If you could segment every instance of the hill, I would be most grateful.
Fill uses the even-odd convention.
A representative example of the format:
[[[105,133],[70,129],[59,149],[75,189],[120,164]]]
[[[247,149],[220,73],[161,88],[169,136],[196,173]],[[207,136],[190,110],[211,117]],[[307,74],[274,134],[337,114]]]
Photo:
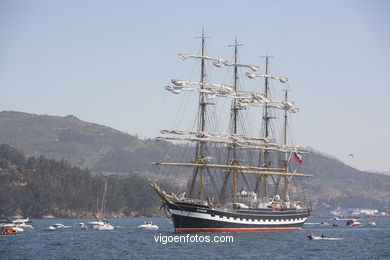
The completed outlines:
[[[46,216],[59,217],[85,217],[92,218],[96,216],[96,200],[102,198],[104,183],[107,182],[107,217],[144,216],[154,216],[163,214],[159,209],[161,204],[156,194],[151,191],[149,180],[137,175],[110,175],[92,174],[87,170],[72,166],[64,161],[57,161],[43,157],[27,157],[20,151],[3,143],[0,147],[0,218],[17,215],[39,218]],[[167,188],[172,190],[172,185],[162,183]]]
[[[157,142],[153,140],[140,140],[133,136],[102,125],[84,122],[71,115],[63,117],[56,116],[40,115],[9,111],[2,111],[0,114],[0,144],[3,143],[9,144],[23,151],[29,156],[38,156],[42,155],[48,158],[59,160],[65,160],[72,164],[82,168],[88,168],[93,171],[122,172],[144,171],[149,169],[149,165],[150,160],[157,161],[162,160],[163,157],[171,147],[170,143],[164,142]]]
[[[331,208],[374,208],[386,211],[390,211],[390,176],[382,174],[369,172],[360,171],[342,163],[341,161],[328,155],[325,155],[315,151],[311,151],[309,156],[305,159],[301,171],[313,173],[315,176],[308,179],[308,185],[314,205],[312,206],[318,210],[323,210]]]
[[[115,172],[120,173],[139,172],[148,178],[155,178],[154,172],[157,168],[151,167],[149,161],[161,161],[168,153],[181,154],[182,147],[166,142],[150,140],[141,140],[135,137],[105,126],[82,121],[73,116],[64,117],[43,115],[36,115],[18,112],[2,111],[0,115],[0,143],[9,144],[25,152],[27,156],[42,156],[60,161],[65,160],[71,164],[83,168],[88,168],[95,172]],[[329,208],[336,208],[373,207],[382,210],[390,211],[390,176],[381,174],[360,171],[346,165],[337,159],[312,150],[310,155],[304,158],[304,163],[298,171],[315,174],[313,178],[309,178],[307,186],[313,201],[313,207],[318,210],[323,210]]]

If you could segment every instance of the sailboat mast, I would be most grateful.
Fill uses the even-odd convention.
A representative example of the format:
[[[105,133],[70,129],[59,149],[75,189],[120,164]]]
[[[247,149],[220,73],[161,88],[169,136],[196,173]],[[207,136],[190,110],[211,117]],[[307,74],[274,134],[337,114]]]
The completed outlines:
[[[286,145],[287,145],[287,127],[288,119],[287,114],[288,112],[286,108],[284,111],[284,119],[283,144]],[[289,181],[288,176],[284,176],[284,194],[283,194],[285,199],[289,196],[288,187]],[[288,164],[287,153],[284,154],[285,157],[283,163],[284,163],[283,167],[284,167],[285,172],[288,172]],[[288,90],[286,87],[285,92],[285,102],[287,102],[288,98]]]
[[[206,123],[206,108],[205,97],[203,92],[200,92],[200,100],[199,104],[200,108],[199,129],[201,132],[205,131]],[[204,167],[200,167],[200,179],[199,196],[200,200],[205,200],[205,169]],[[200,160],[199,159],[203,160],[205,158],[206,148],[206,143],[204,142],[200,142],[199,153],[199,158],[196,159]],[[201,71],[200,82],[203,83],[206,75],[205,74],[205,61],[202,57],[201,62]],[[205,55],[205,43],[204,30],[202,27],[201,48],[201,56],[204,57]],[[203,84],[200,87],[201,89],[205,88]]]
[[[107,188],[107,181],[105,181],[104,191],[102,201],[101,214],[101,218],[105,218],[106,216],[105,217],[106,208],[106,204]]]
[[[269,109],[267,104],[265,104],[264,107],[264,114],[263,118],[265,129],[265,138],[269,138],[269,122],[270,118],[269,115]],[[263,193],[263,197],[267,197],[269,196],[268,187],[268,175],[264,175],[263,177],[264,181]],[[266,149],[264,152],[264,167],[269,169],[270,165],[269,152]],[[267,76],[265,79],[264,91],[264,95],[267,99],[269,95],[269,84]],[[268,75],[269,57],[267,54],[265,57],[265,74]]]
[[[99,197],[97,197],[96,208],[96,219],[100,219],[101,217],[99,215]]]

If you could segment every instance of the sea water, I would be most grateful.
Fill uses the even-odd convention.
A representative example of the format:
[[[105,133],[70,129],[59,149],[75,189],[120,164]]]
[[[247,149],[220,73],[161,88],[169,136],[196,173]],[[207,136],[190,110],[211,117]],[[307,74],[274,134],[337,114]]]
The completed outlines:
[[[115,231],[82,230],[78,227],[78,223],[91,221],[84,219],[57,219],[49,220],[33,219],[34,230],[27,230],[16,235],[0,236],[0,259],[230,259],[234,258],[245,259],[390,259],[390,219],[376,219],[377,226],[372,227],[367,224],[369,220],[361,219],[363,226],[355,227],[349,227],[345,225],[345,220],[336,221],[328,219],[320,219],[311,217],[300,231],[262,232],[230,233],[205,233],[191,234],[175,233],[170,219],[166,218],[123,218],[110,220],[116,227]],[[146,221],[150,221],[159,226],[159,230],[153,231],[141,230],[136,227]],[[324,234],[326,237],[343,238],[342,240],[310,240],[306,237],[311,231],[316,235]],[[72,226],[72,228],[49,231],[44,230],[48,225],[58,223]],[[324,221],[330,222],[328,226],[318,224]],[[338,227],[333,227],[331,223],[339,223]],[[214,241],[215,236],[218,236],[218,242]]]

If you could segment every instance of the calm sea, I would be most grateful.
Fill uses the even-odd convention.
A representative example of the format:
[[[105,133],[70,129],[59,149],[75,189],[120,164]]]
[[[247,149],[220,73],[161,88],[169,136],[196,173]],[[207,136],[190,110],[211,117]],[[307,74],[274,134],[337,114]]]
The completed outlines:
[[[34,219],[32,224],[36,230],[22,232],[16,235],[6,236],[0,236],[0,259],[230,259],[234,258],[247,259],[390,259],[390,219],[376,219],[377,227],[371,227],[367,225],[368,220],[359,220],[365,225],[360,227],[347,227],[344,220],[337,221],[322,219],[310,218],[302,231],[241,233],[199,233],[198,236],[209,236],[211,241],[217,236],[233,236],[233,242],[223,243],[207,243],[185,242],[183,238],[181,243],[167,242],[178,235],[187,235],[174,233],[170,219],[164,218],[148,219],[138,218],[130,219],[112,219],[111,222],[117,226],[116,230],[110,231],[82,230],[76,227],[61,230],[49,231],[44,230],[47,225],[57,223],[74,226],[75,223],[84,222],[89,220],[66,219],[44,220]],[[152,221],[161,228],[156,231],[144,231],[136,228],[146,220]],[[343,240],[307,240],[307,235],[311,230],[317,235],[323,234],[328,237],[343,238]],[[331,223],[340,223],[338,227],[319,225],[323,220]],[[196,237],[191,237],[191,238],[194,242]],[[161,238],[159,242],[155,240]]]

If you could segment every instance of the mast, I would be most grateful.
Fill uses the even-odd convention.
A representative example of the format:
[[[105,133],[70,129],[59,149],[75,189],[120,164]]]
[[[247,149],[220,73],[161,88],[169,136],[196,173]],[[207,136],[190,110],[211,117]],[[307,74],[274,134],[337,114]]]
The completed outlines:
[[[265,128],[265,133],[264,137],[267,138],[269,137],[269,120],[271,119],[269,116],[269,109],[267,103],[264,107],[264,113],[263,120]],[[263,197],[267,197],[269,196],[268,187],[268,175],[264,175],[263,177],[264,181],[263,182],[264,185],[263,190]],[[270,165],[269,153],[267,150],[265,151],[264,152],[264,167],[269,169]],[[267,99],[269,96],[269,86],[268,79],[266,76],[265,80],[264,91],[264,95]],[[269,57],[267,54],[265,57],[265,74],[268,75]]]
[[[234,75],[233,88],[235,92],[237,90],[238,80],[238,46],[244,46],[240,44],[238,44],[236,37],[234,45],[229,45],[229,47],[234,47]],[[233,99],[231,111],[232,119],[232,134],[237,134],[237,125],[238,113],[237,100]],[[232,170],[233,174],[233,181],[232,202],[235,203],[237,202],[238,184],[238,170],[239,169],[235,168]],[[237,157],[236,152],[236,144],[231,145],[232,152],[232,156],[231,165],[238,165]]]
[[[96,208],[96,219],[100,219],[102,217],[100,216],[99,215],[99,197],[97,197]]]
[[[283,144],[286,145],[287,145],[287,125],[288,121],[287,113],[287,109],[285,109],[284,112],[284,121],[283,140]],[[283,194],[285,199],[287,199],[289,195],[288,187],[289,181],[288,176],[284,176],[284,192]],[[284,153],[285,158],[284,156],[283,167],[285,172],[288,172],[288,164],[287,153]],[[285,102],[289,101],[288,100],[288,89],[286,86],[285,93]]]
[[[205,131],[206,125],[206,109],[205,96],[203,92],[200,92],[200,98],[199,105],[200,109],[199,126],[198,130],[201,131]],[[205,169],[204,167],[200,167],[200,176],[199,199],[201,200],[205,200]],[[204,160],[206,151],[206,143],[204,142],[200,142],[199,152],[199,156],[195,159],[200,161]],[[202,27],[201,46],[201,56],[204,57],[205,55],[205,43],[204,30]],[[204,83],[205,75],[205,62],[203,58],[201,60],[201,69],[200,82]],[[205,85],[201,85],[200,88],[203,89]]]
[[[101,205],[100,213],[99,215],[100,219],[105,218],[106,204],[107,188],[107,181],[105,181],[105,183],[103,195]]]

